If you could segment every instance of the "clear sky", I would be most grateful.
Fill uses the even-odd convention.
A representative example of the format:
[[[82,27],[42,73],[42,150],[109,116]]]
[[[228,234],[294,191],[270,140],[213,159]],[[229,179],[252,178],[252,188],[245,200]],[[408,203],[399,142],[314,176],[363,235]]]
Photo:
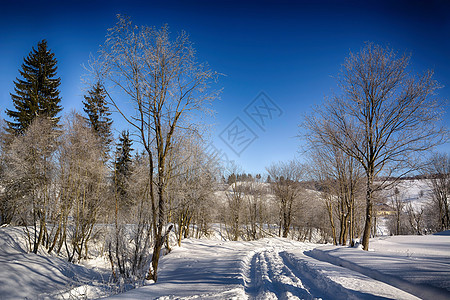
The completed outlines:
[[[219,86],[224,88],[221,99],[214,104],[215,114],[211,148],[222,151],[229,160],[233,160],[248,173],[262,173],[271,162],[290,159],[297,155],[301,141],[296,137],[302,114],[307,113],[313,104],[318,104],[337,87],[334,77],[350,51],[356,52],[368,41],[412,53],[412,69],[417,72],[434,69],[436,78],[443,86],[438,95],[450,100],[450,1],[237,1],[227,0],[177,1],[131,1],[83,1],[46,1],[0,0],[0,108],[2,117],[6,117],[5,108],[13,108],[9,93],[13,91],[13,84],[23,59],[40,40],[46,38],[58,61],[58,73],[62,81],[60,88],[64,113],[74,109],[82,111],[82,101],[85,88],[80,79],[85,72],[82,66],[104,41],[106,30],[115,24],[115,14],[129,15],[136,25],[160,26],[167,23],[174,35],[182,29],[187,31],[195,45],[199,60],[208,62],[211,68],[226,75],[220,78]],[[115,118],[116,137],[124,125],[117,114]],[[238,138],[229,133],[236,129],[244,134]],[[444,121],[450,125],[448,112]],[[450,152],[448,145],[440,149]]]

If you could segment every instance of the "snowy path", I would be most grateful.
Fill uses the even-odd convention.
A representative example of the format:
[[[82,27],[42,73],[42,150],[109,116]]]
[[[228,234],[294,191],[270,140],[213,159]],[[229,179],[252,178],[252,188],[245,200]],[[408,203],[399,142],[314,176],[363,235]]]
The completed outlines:
[[[271,249],[266,249],[253,255],[250,266],[250,282],[246,282],[246,293],[249,299],[374,299],[419,299],[414,296],[394,287],[345,268],[311,258],[303,254],[304,250],[294,249],[287,249],[287,251],[280,251],[279,246]]]
[[[309,299],[314,297],[310,290],[300,278],[296,276],[295,271],[290,264],[280,254],[276,249],[267,249],[260,252],[255,253],[251,259],[250,268],[249,281],[247,278],[245,291],[250,299]]]
[[[158,299],[162,300],[175,299],[419,299],[404,291],[351,270],[306,256],[304,252],[314,249],[317,245],[301,243],[279,238],[273,238],[250,242],[225,242],[198,240],[186,240],[181,248],[175,248],[173,252],[161,260],[160,277],[158,283],[149,285],[114,296],[107,299]]]

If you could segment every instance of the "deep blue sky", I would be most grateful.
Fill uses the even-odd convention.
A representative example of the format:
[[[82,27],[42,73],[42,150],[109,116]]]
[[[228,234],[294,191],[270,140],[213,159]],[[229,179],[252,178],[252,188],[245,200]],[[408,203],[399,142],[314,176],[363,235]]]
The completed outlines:
[[[85,73],[82,66],[104,41],[106,30],[115,24],[117,13],[129,15],[135,24],[160,26],[167,23],[174,34],[183,29],[187,31],[195,45],[199,60],[208,62],[212,69],[224,74],[219,83],[223,90],[220,101],[215,103],[216,116],[214,120],[213,143],[247,172],[262,173],[271,162],[294,158],[301,143],[296,137],[302,114],[307,113],[313,104],[320,104],[324,97],[336,89],[336,83],[332,77],[337,74],[350,50],[356,52],[368,41],[412,53],[412,69],[418,73],[430,68],[435,70],[435,78],[445,87],[438,93],[442,97],[450,100],[450,1],[444,1],[230,1],[122,1],[40,1],[2,0],[0,7],[0,108],[2,118],[6,108],[13,108],[9,93],[13,91],[13,84],[23,59],[40,40],[46,38],[58,61],[58,74],[63,81],[60,87],[64,112],[74,109],[81,111],[84,88],[79,78]],[[222,133],[236,117],[254,133],[255,140],[237,156],[220,138],[228,138]],[[280,110],[261,128],[243,111],[261,92],[265,92]],[[123,124],[116,115],[115,126],[118,132],[123,128]],[[448,112],[444,121],[450,125]]]

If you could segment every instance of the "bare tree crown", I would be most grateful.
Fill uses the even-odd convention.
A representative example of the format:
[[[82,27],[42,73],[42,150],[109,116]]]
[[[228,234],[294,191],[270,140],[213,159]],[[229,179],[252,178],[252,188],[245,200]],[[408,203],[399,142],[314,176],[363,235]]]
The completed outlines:
[[[372,166],[376,174],[387,170],[388,165],[390,172],[404,170],[411,166],[411,160],[418,152],[428,150],[434,146],[443,142],[448,136],[445,129],[439,122],[443,114],[443,100],[436,97],[436,92],[440,87],[439,83],[433,79],[433,71],[427,71],[421,75],[414,75],[408,69],[410,55],[399,55],[391,49],[368,43],[358,54],[351,53],[345,62],[338,77],[338,82],[342,93],[329,98],[323,108],[317,108],[314,117],[307,117],[306,127],[312,130],[313,134],[308,139],[315,144],[320,143],[328,143],[339,147],[348,154],[356,158],[363,166],[367,173]]]

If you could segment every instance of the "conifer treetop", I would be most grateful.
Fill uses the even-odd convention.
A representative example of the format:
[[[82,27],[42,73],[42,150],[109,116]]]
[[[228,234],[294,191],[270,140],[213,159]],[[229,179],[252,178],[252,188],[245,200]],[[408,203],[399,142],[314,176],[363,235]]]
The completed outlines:
[[[84,110],[87,115],[85,119],[93,130],[101,140],[102,144],[106,150],[109,149],[109,146],[112,141],[111,135],[111,131],[112,119],[109,117],[111,114],[107,105],[106,96],[106,92],[101,82],[97,81],[84,97],[85,101],[83,101],[84,106]]]
[[[7,121],[8,131],[15,134],[23,134],[28,127],[37,116],[46,116],[52,120],[56,126],[60,118],[56,115],[63,109],[60,105],[61,100],[58,89],[61,80],[57,75],[57,61],[54,54],[48,48],[46,40],[42,40],[37,44],[37,49],[33,48],[24,61],[19,72],[22,78],[17,78],[14,82],[14,93],[10,93],[15,110],[6,110],[7,114],[13,121]]]

